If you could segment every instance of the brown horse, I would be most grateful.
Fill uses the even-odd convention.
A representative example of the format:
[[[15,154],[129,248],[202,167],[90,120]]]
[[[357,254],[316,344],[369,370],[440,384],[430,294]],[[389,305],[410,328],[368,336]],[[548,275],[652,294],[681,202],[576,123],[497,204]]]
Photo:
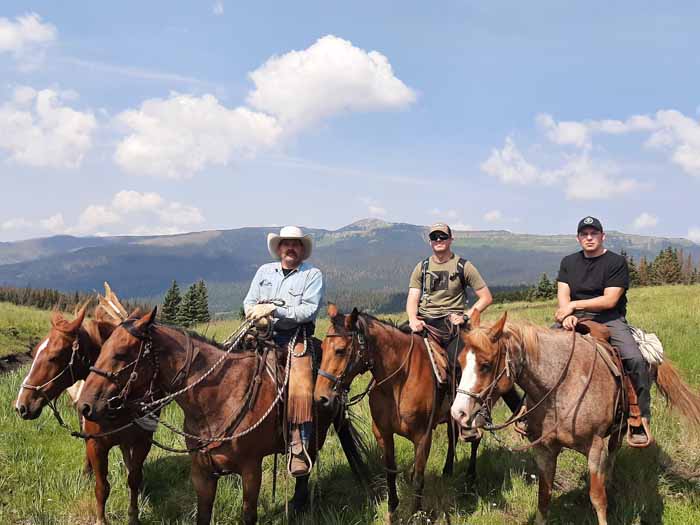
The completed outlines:
[[[626,423],[617,419],[616,408],[619,392],[617,381],[596,350],[594,341],[579,334],[524,324],[507,323],[506,314],[490,328],[479,327],[478,317],[472,320],[472,331],[462,333],[464,347],[458,358],[463,371],[459,389],[451,410],[454,418],[460,426],[471,429],[487,426],[492,396],[507,391],[516,383],[526,392],[528,437],[534,450],[539,473],[539,490],[537,523],[544,523],[551,496],[558,455],[563,448],[569,448],[587,456],[590,476],[590,499],[597,514],[599,524],[607,524],[607,497],[605,485],[613,466],[615,453],[620,447]],[[672,365],[666,361],[657,368],[656,383],[664,397],[696,426],[700,426],[700,397],[684,383]]]
[[[78,403],[79,409],[87,419],[102,420],[108,417],[115,399],[132,404],[154,386],[171,395],[184,412],[186,440],[192,459],[191,478],[197,494],[197,524],[210,524],[219,476],[234,473],[241,475],[243,488],[243,522],[249,524],[257,522],[257,505],[262,475],[262,460],[266,455],[285,452],[282,410],[279,393],[284,381],[276,375],[276,353],[239,350],[229,353],[198,336],[170,327],[155,324],[155,310],[140,318],[130,318],[118,327],[104,345],[97,362],[87,380]],[[293,505],[301,506],[308,500],[308,476],[297,479]],[[346,437],[351,429],[338,421],[336,427],[346,455],[353,465],[359,458],[357,451],[348,451]],[[316,436],[312,436],[311,443],[322,445],[330,422],[330,418],[315,425]],[[313,457],[317,450],[312,446],[310,452]]]
[[[115,328],[115,324],[107,321],[84,320],[87,307],[83,307],[72,322],[66,321],[58,312],[54,312],[51,319],[51,329],[48,335],[34,350],[34,358],[29,372],[23,382],[15,404],[16,410],[23,419],[30,420],[39,417],[44,406],[52,402],[75,382],[87,378],[89,367],[95,363],[104,342]],[[95,493],[97,505],[97,525],[106,524],[105,508],[110,489],[108,478],[108,452],[115,446],[119,446],[128,470],[128,483],[130,491],[129,524],[138,524],[138,493],[142,480],[142,467],[151,447],[152,433],[134,426],[110,435],[86,440],[86,471],[92,471],[95,476]],[[129,421],[117,418],[103,424],[84,420],[82,427],[83,432],[90,435],[98,435],[120,427]]]
[[[415,493],[413,513],[421,508],[425,466],[430,452],[433,428],[440,423],[447,422],[449,439],[448,452],[443,474],[452,474],[454,455],[454,435],[444,394],[437,389],[431,363],[421,336],[405,333],[393,325],[354,310],[348,315],[341,314],[333,304],[327,310],[332,322],[323,343],[323,356],[315,388],[315,402],[330,409],[339,406],[352,381],[358,375],[370,370],[375,383],[369,394],[369,403],[373,421],[372,430],[382,451],[387,474],[389,519],[391,520],[399,502],[396,487],[396,467],[394,447],[394,433],[407,438],[414,444],[413,486]],[[474,432],[468,477],[474,479],[479,438]]]

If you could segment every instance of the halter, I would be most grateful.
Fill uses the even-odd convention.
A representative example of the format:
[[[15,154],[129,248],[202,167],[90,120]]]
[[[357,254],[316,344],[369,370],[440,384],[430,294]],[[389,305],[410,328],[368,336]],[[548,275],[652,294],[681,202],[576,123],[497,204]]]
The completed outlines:
[[[336,376],[326,371],[319,368],[317,374],[331,381],[332,385],[332,390],[337,393],[346,394],[350,390],[350,385],[342,386],[345,380],[356,360],[356,353],[363,358],[362,368],[359,373],[373,370],[374,364],[369,351],[365,334],[357,328],[349,332],[351,339],[350,349],[351,349],[350,355],[340,376]],[[347,334],[327,334],[326,337],[347,337]]]
[[[109,410],[118,410],[124,407],[132,385],[138,378],[138,374],[137,369],[142,358],[150,355],[153,366],[153,374],[151,380],[152,385],[158,373],[158,362],[156,353],[152,351],[153,344],[150,331],[144,332],[134,326],[135,320],[129,319],[119,324],[131,335],[140,341],[139,351],[137,357],[132,361],[114,372],[103,370],[94,366],[90,366],[89,370],[94,373],[103,377],[116,384],[120,375],[128,369],[133,367],[128,379],[118,395],[112,397],[107,400],[107,406]]]
[[[74,372],[73,367],[77,356],[81,360],[83,365],[87,364],[85,361],[85,357],[80,353],[79,334],[77,334],[72,344],[72,351],[70,359],[67,365],[56,375],[41,385],[32,385],[26,382],[26,378],[22,383],[20,388],[41,393],[48,401],[48,397],[44,391],[44,388],[60,378],[69,371],[71,375],[72,384],[76,382],[75,372]]]

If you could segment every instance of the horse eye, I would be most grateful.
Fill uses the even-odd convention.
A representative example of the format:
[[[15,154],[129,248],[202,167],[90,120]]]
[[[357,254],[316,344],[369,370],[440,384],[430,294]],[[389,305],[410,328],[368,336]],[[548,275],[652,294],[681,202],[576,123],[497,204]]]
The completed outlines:
[[[481,372],[483,373],[487,373],[491,371],[492,367],[490,363],[483,363],[480,368]]]

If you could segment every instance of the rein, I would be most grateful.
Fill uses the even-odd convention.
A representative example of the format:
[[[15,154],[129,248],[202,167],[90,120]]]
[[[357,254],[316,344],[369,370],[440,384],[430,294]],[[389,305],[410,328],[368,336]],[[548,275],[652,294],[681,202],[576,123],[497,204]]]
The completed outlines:
[[[72,343],[72,351],[70,359],[67,365],[56,375],[41,385],[32,385],[26,382],[26,380],[21,383],[21,388],[41,393],[48,401],[48,397],[43,390],[46,387],[64,375],[65,373],[70,372],[72,381],[71,385],[76,382],[75,374],[73,368],[76,356],[77,356],[84,362],[84,356],[80,352],[79,333]]]

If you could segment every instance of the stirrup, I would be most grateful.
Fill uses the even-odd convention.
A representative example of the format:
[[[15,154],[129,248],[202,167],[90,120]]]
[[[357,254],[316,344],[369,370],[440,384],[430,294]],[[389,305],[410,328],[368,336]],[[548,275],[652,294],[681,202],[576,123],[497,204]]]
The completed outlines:
[[[313,463],[303,443],[304,442],[294,442],[290,444],[287,465],[287,470],[294,478],[308,475],[313,467]]]
[[[522,419],[515,422],[513,426],[514,431],[524,437],[527,437],[528,424],[527,419]],[[524,403],[518,413],[516,417],[520,417],[528,411]]]
[[[634,427],[628,424],[626,439],[629,446],[635,448],[645,448],[652,444],[654,440],[650,430],[649,423],[647,418],[641,418],[641,427],[643,430],[646,437],[646,442],[638,443],[633,441],[633,435],[632,428],[641,428],[638,426]],[[639,435],[636,432],[635,435]]]

